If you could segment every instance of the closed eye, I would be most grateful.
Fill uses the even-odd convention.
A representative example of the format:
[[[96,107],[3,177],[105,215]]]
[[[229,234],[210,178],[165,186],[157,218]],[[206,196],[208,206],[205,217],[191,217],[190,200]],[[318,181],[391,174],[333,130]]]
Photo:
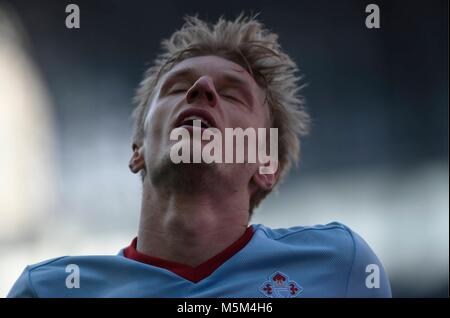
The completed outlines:
[[[187,91],[187,89],[177,89],[173,90],[169,93],[172,94],[179,94],[186,93]]]
[[[239,99],[231,95],[227,95],[223,94],[222,95],[224,98],[239,102],[240,103],[241,103],[243,102]]]

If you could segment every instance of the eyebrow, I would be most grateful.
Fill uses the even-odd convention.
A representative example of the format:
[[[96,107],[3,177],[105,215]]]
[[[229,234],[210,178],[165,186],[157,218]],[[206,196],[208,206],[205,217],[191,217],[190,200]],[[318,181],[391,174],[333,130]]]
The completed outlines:
[[[179,70],[168,73],[163,83],[164,84],[168,82],[172,82],[177,79],[186,78],[190,78],[194,77],[197,73],[195,69],[193,68],[185,68]],[[226,72],[222,77],[223,80],[234,85],[245,86],[249,85],[248,81],[240,77],[228,72]]]
[[[188,78],[192,78],[195,73],[195,70],[191,68],[184,68],[186,69],[176,70],[178,71],[173,71],[167,74],[166,78],[164,79],[163,80],[162,84],[162,88],[168,84],[169,83],[171,83],[178,79]]]
[[[223,79],[228,83],[230,83],[237,86],[249,86],[250,84],[249,82],[241,77],[236,76],[230,73],[226,73],[223,75]]]

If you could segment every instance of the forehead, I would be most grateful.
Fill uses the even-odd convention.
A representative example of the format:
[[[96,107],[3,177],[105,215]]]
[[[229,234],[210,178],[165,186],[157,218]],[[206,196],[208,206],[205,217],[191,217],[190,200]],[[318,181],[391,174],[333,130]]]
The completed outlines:
[[[199,56],[186,59],[176,64],[164,77],[166,78],[178,73],[190,73],[195,76],[209,75],[213,79],[221,79],[225,77],[230,80],[240,81],[244,84],[246,84],[255,89],[259,87],[253,77],[243,67],[236,63],[218,56],[209,55],[205,56]]]

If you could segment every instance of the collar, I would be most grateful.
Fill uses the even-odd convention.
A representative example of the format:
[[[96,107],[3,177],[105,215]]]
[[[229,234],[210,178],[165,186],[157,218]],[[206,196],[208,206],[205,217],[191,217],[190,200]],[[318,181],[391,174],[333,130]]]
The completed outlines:
[[[252,226],[249,226],[242,236],[223,251],[195,267],[155,257],[138,252],[136,248],[137,244],[137,237],[133,239],[130,245],[123,250],[123,255],[127,258],[143,263],[154,266],[166,269],[194,283],[197,283],[210,275],[218,268],[247,245],[253,236],[254,231]]]

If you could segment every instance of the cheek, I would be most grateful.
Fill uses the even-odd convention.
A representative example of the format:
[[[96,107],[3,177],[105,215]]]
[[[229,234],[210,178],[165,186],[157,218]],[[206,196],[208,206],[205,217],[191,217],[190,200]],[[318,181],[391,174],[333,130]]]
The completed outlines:
[[[158,102],[151,105],[146,117],[145,128],[144,142],[149,153],[146,158],[151,162],[157,162],[160,156],[166,156],[169,151],[171,146],[174,142],[170,140],[170,135],[173,118],[176,108],[175,103],[171,103],[167,100]]]
[[[145,124],[145,136],[153,139],[157,139],[161,137],[170,124],[170,119],[169,108],[161,104],[152,104],[147,114]]]
[[[227,116],[226,124],[228,128],[235,128],[240,127],[244,129],[251,127],[256,130],[259,128],[263,128],[267,127],[266,119],[265,114],[261,111],[254,111],[250,113],[242,112],[230,112]]]

